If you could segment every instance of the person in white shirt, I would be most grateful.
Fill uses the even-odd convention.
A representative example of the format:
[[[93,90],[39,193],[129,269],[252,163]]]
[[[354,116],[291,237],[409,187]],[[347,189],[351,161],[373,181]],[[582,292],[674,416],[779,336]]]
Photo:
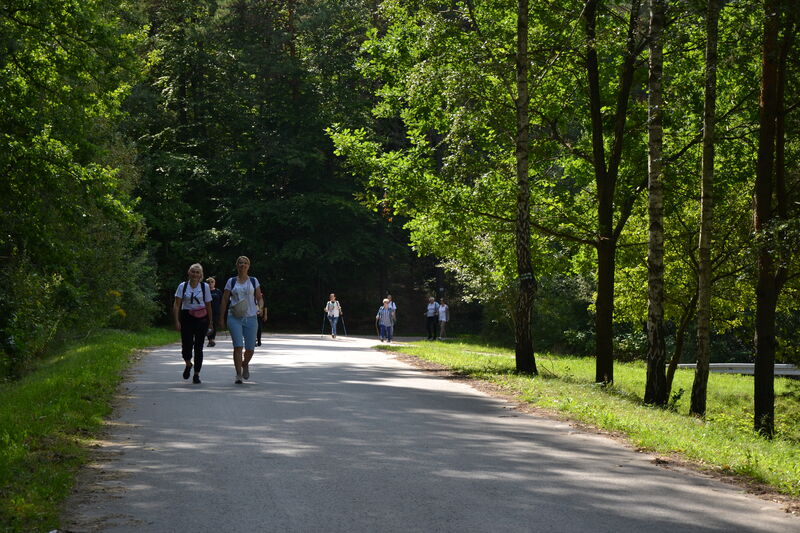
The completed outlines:
[[[186,364],[183,373],[183,379],[188,379],[193,368],[194,370],[193,383],[201,383],[199,375],[203,361],[203,348],[205,337],[210,330],[209,324],[213,324],[211,291],[207,283],[202,281],[203,277],[203,268],[198,262],[190,266],[188,272],[189,280],[179,284],[174,296],[173,315],[176,330],[181,331],[182,356]]]
[[[335,293],[331,293],[324,309],[331,326],[331,332],[332,338],[336,339],[337,329],[337,323],[339,318],[343,313],[340,303],[336,299]]]
[[[426,320],[427,340],[436,340],[437,336],[437,328],[439,312],[439,305],[433,297],[429,297],[425,314]]]
[[[256,342],[257,322],[264,312],[264,302],[260,284],[256,278],[249,276],[250,260],[245,256],[240,256],[236,261],[237,276],[229,279],[225,286],[221,303],[220,320],[220,326],[224,328],[226,317],[233,345],[233,360],[236,374],[235,383],[239,384],[250,378],[249,363],[253,356]]]
[[[389,307],[387,307],[391,310],[392,316],[393,326],[395,325],[396,321],[396,312],[397,308],[396,304],[393,300],[391,294],[388,294],[386,298],[387,299],[389,300]]]
[[[376,325],[379,329],[380,341],[382,342],[386,341],[391,343],[393,338],[393,326],[392,311],[389,306],[390,300],[387,298],[383,300],[382,305],[378,310],[376,316]]]
[[[445,336],[446,325],[449,320],[449,306],[446,304],[444,299],[440,299],[438,315],[439,323],[439,340],[443,340]]]

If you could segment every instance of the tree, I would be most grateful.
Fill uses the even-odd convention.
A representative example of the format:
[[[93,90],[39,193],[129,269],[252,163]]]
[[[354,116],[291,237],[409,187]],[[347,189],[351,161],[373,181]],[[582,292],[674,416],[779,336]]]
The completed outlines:
[[[138,269],[143,233],[142,219],[134,213],[131,192],[137,179],[129,143],[114,130],[121,117],[120,104],[143,66],[136,49],[144,36],[131,21],[130,4],[105,1],[82,3],[47,0],[33,4],[11,0],[0,7],[0,155],[0,228],[0,376],[25,370],[27,361],[45,350],[52,341],[118,320],[118,324],[147,323],[153,310],[146,301],[153,282],[142,277]]]
[[[530,124],[528,111],[530,103],[528,88],[528,73],[529,69],[528,50],[528,0],[519,0],[517,10],[516,97],[515,102],[517,126],[515,151],[517,187],[516,226],[516,246],[517,270],[519,287],[514,317],[515,327],[515,349],[517,370],[537,374],[530,320],[537,287],[531,259],[530,236],[530,193],[528,160],[530,147],[529,134]]]
[[[757,266],[754,387],[754,430],[768,437],[774,436],[774,368],[776,345],[775,319],[779,295],[788,277],[788,260],[776,253],[778,234],[775,230],[775,223],[788,220],[789,199],[786,190],[784,150],[785,144],[785,116],[787,111],[784,107],[785,90],[787,82],[787,59],[793,43],[798,9],[796,5],[782,0],[765,0],[759,114],[758,156],[756,171],[754,219],[757,243]],[[777,207],[773,203],[773,198],[777,198]],[[779,44],[781,33],[784,37]]]
[[[716,106],[718,24],[721,5],[720,0],[709,0],[706,17],[705,89],[702,151],[701,211],[698,257],[697,312],[698,322],[697,330],[698,342],[697,363],[692,392],[690,412],[700,416],[705,416],[711,343],[710,338],[711,286],[712,273],[711,250],[713,190]]]
[[[597,17],[601,0],[587,0],[583,13],[586,37],[586,72],[588,87],[592,158],[591,163],[594,171],[597,199],[597,236],[595,245],[597,250],[596,346],[596,373],[595,380],[599,383],[613,383],[613,329],[615,258],[617,242],[628,216],[624,215],[614,225],[615,195],[624,145],[629,101],[633,84],[637,58],[642,48],[638,38],[640,0],[631,1],[626,36],[626,43],[616,95],[610,153],[606,156],[606,142],[603,115],[604,102],[601,91],[600,64],[597,49]],[[631,205],[638,194],[633,192],[621,203]],[[630,214],[630,206],[622,205],[622,212]]]
[[[644,398],[645,402],[657,405],[665,405],[667,401],[667,393],[665,367],[666,359],[666,348],[664,334],[663,286],[664,268],[663,187],[662,165],[663,149],[662,87],[663,63],[663,49],[662,38],[666,5],[664,0],[650,0],[650,16],[649,39],[650,55],[648,109],[648,171],[649,193],[649,219],[648,284],[649,294],[647,327],[648,335],[647,378]]]

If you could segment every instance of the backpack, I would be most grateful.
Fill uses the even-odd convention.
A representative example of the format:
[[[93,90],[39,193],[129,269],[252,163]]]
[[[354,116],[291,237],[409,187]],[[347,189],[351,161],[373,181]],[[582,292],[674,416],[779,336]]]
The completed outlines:
[[[225,286],[226,288],[228,284],[230,284],[232,289],[234,287],[238,278],[238,276],[234,276],[234,277],[229,278]],[[256,286],[256,280],[253,276],[248,276],[250,281],[253,286],[255,292]]]
[[[239,305],[246,300],[242,300],[229,308],[234,317],[241,318],[246,316],[247,308]],[[227,288],[228,285],[230,285],[232,290],[234,286],[235,287],[238,276],[229,278],[225,286]],[[256,279],[250,275],[249,278],[254,290],[254,300],[257,302],[255,299]]]
[[[194,310],[189,310],[189,314],[196,318],[202,318],[206,316],[207,314],[206,306],[201,309]],[[203,301],[206,294],[207,286],[208,284],[204,281],[200,280],[200,284]],[[187,290],[191,283],[187,280],[184,284],[182,295],[182,300],[186,300],[186,294]],[[204,301],[200,303],[205,303]]]

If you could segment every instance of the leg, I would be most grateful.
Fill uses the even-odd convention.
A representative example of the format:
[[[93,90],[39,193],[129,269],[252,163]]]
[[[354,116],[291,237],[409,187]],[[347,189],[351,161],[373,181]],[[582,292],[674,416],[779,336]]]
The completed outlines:
[[[211,330],[211,331],[207,336],[208,342],[208,346],[211,347],[215,346],[216,328]],[[214,317],[218,316],[217,315],[215,310],[215,312]]]
[[[338,317],[332,316],[328,318],[330,318],[331,328],[331,333],[333,338],[335,338],[337,333],[337,325]]]
[[[241,381],[242,367],[242,352],[244,347],[243,324],[242,326],[243,319],[234,317],[231,315],[228,316],[228,327],[233,345],[233,359],[236,375],[237,383]]]
[[[242,320],[244,343],[244,354],[241,366],[241,374],[244,379],[249,379],[249,364],[254,354],[254,350],[256,343],[256,331],[258,327],[259,319],[256,315],[253,317],[247,317]]]
[[[393,326],[386,326],[386,330],[387,338],[388,342],[392,342],[393,336]]]
[[[233,352],[233,359],[236,375],[237,381],[241,380],[242,372],[242,355],[243,347],[234,347]]]
[[[442,339],[445,337],[446,321],[439,321],[439,338]]]
[[[186,366],[183,372],[183,378],[188,379],[192,364],[192,354],[194,343],[192,326],[190,321],[191,317],[185,312],[181,310],[181,332],[182,354]]]
[[[194,374],[197,375],[201,370],[203,362],[203,348],[205,335],[208,329],[208,318],[203,319],[192,319],[194,328]]]

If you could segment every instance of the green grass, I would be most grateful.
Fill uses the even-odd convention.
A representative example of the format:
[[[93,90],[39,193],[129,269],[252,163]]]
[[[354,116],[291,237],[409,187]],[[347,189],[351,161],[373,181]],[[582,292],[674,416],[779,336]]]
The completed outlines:
[[[707,416],[705,420],[688,415],[694,371],[679,370],[674,378],[673,391],[686,391],[673,402],[674,409],[659,409],[643,404],[646,370],[644,363],[615,363],[615,385],[604,387],[594,384],[595,359],[537,354],[537,364],[540,375],[536,377],[517,374],[512,350],[490,346],[452,342],[441,343],[419,342],[404,346],[385,347],[444,365],[457,372],[497,384],[529,404],[561,413],[569,418],[627,436],[634,446],[662,454],[676,454],[697,463],[765,483],[788,495],[800,497],[800,381],[781,378],[775,379],[777,436],[771,441],[758,436],[752,431],[753,377],[724,374],[710,374],[707,401]]]
[[[176,332],[159,329],[151,329],[141,333],[106,331],[96,334],[77,345],[68,346],[50,358],[37,363],[37,367],[19,381],[0,384],[0,531],[47,531],[57,528],[60,504],[68,496],[78,469],[88,458],[88,442],[101,431],[104,418],[111,413],[111,402],[133,350],[176,341]]]

